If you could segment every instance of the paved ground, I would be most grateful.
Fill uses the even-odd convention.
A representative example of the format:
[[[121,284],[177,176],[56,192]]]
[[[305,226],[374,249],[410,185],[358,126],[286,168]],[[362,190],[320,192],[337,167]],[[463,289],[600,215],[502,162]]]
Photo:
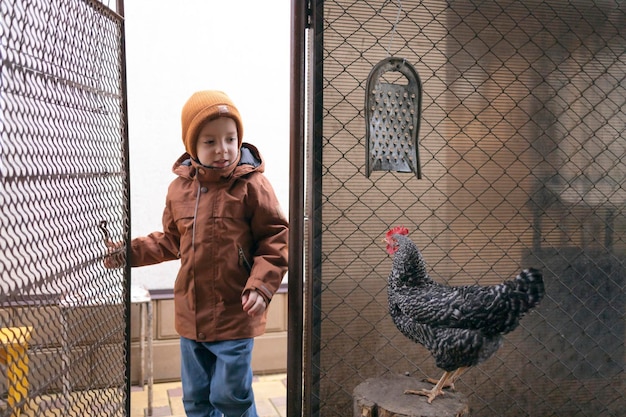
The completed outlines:
[[[259,417],[286,417],[286,374],[281,374],[256,376],[253,385]],[[182,402],[182,391],[180,381],[176,382],[155,384],[153,390],[153,410],[152,417],[185,417]],[[147,388],[132,387],[131,394],[131,417],[146,417],[147,399]]]

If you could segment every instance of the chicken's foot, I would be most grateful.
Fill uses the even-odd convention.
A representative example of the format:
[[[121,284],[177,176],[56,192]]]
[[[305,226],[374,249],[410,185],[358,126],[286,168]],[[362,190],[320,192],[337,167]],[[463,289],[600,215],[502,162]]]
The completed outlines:
[[[458,370],[451,372],[445,371],[441,378],[437,382],[435,386],[430,390],[425,389],[419,390],[405,390],[404,394],[422,395],[428,397],[428,403],[430,404],[436,397],[444,394],[443,388],[446,383]]]
[[[438,379],[432,378],[425,378],[421,381],[426,382],[427,382],[433,385],[436,385],[439,381]],[[449,388],[451,387],[451,383],[450,382],[446,382],[442,388]]]

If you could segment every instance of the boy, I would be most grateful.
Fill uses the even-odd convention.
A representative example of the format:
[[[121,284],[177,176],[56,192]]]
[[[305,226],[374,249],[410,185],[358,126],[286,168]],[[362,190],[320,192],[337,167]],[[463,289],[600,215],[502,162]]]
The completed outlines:
[[[182,137],[186,152],[174,164],[173,171],[178,177],[169,185],[163,217],[163,230],[131,241],[131,267],[143,266],[180,258],[181,266],[174,285],[175,327],[181,338],[181,373],[184,409],[188,417],[240,416],[257,417],[252,388],[251,356],[254,338],[265,332],[266,310],[287,269],[288,222],[282,213],[272,187],[264,175],[264,163],[258,150],[252,145],[242,142],[243,128],[239,112],[227,95],[218,91],[199,91],[191,96],[182,109]],[[123,263],[112,254],[104,261],[107,267],[119,267]]]

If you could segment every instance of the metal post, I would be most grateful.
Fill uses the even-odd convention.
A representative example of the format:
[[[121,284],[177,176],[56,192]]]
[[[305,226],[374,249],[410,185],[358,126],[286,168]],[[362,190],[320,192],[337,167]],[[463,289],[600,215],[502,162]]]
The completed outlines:
[[[292,0],[291,27],[291,65],[292,71],[290,89],[291,110],[290,117],[290,178],[289,217],[290,223],[289,242],[288,320],[287,395],[286,411],[289,417],[302,416],[302,363],[303,341],[303,252],[304,230],[304,153],[305,89],[305,37],[307,0]]]

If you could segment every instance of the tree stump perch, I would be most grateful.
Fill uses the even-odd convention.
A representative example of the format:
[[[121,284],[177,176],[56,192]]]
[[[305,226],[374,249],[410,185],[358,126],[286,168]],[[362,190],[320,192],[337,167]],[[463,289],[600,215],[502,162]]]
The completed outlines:
[[[427,401],[427,396],[404,394],[405,389],[419,390],[424,389],[430,389],[434,386],[418,379],[399,375],[387,375],[381,377],[369,379],[357,386],[353,392],[353,417],[469,417],[470,413],[467,398],[459,392],[445,390],[445,394],[434,399],[430,405]]]

